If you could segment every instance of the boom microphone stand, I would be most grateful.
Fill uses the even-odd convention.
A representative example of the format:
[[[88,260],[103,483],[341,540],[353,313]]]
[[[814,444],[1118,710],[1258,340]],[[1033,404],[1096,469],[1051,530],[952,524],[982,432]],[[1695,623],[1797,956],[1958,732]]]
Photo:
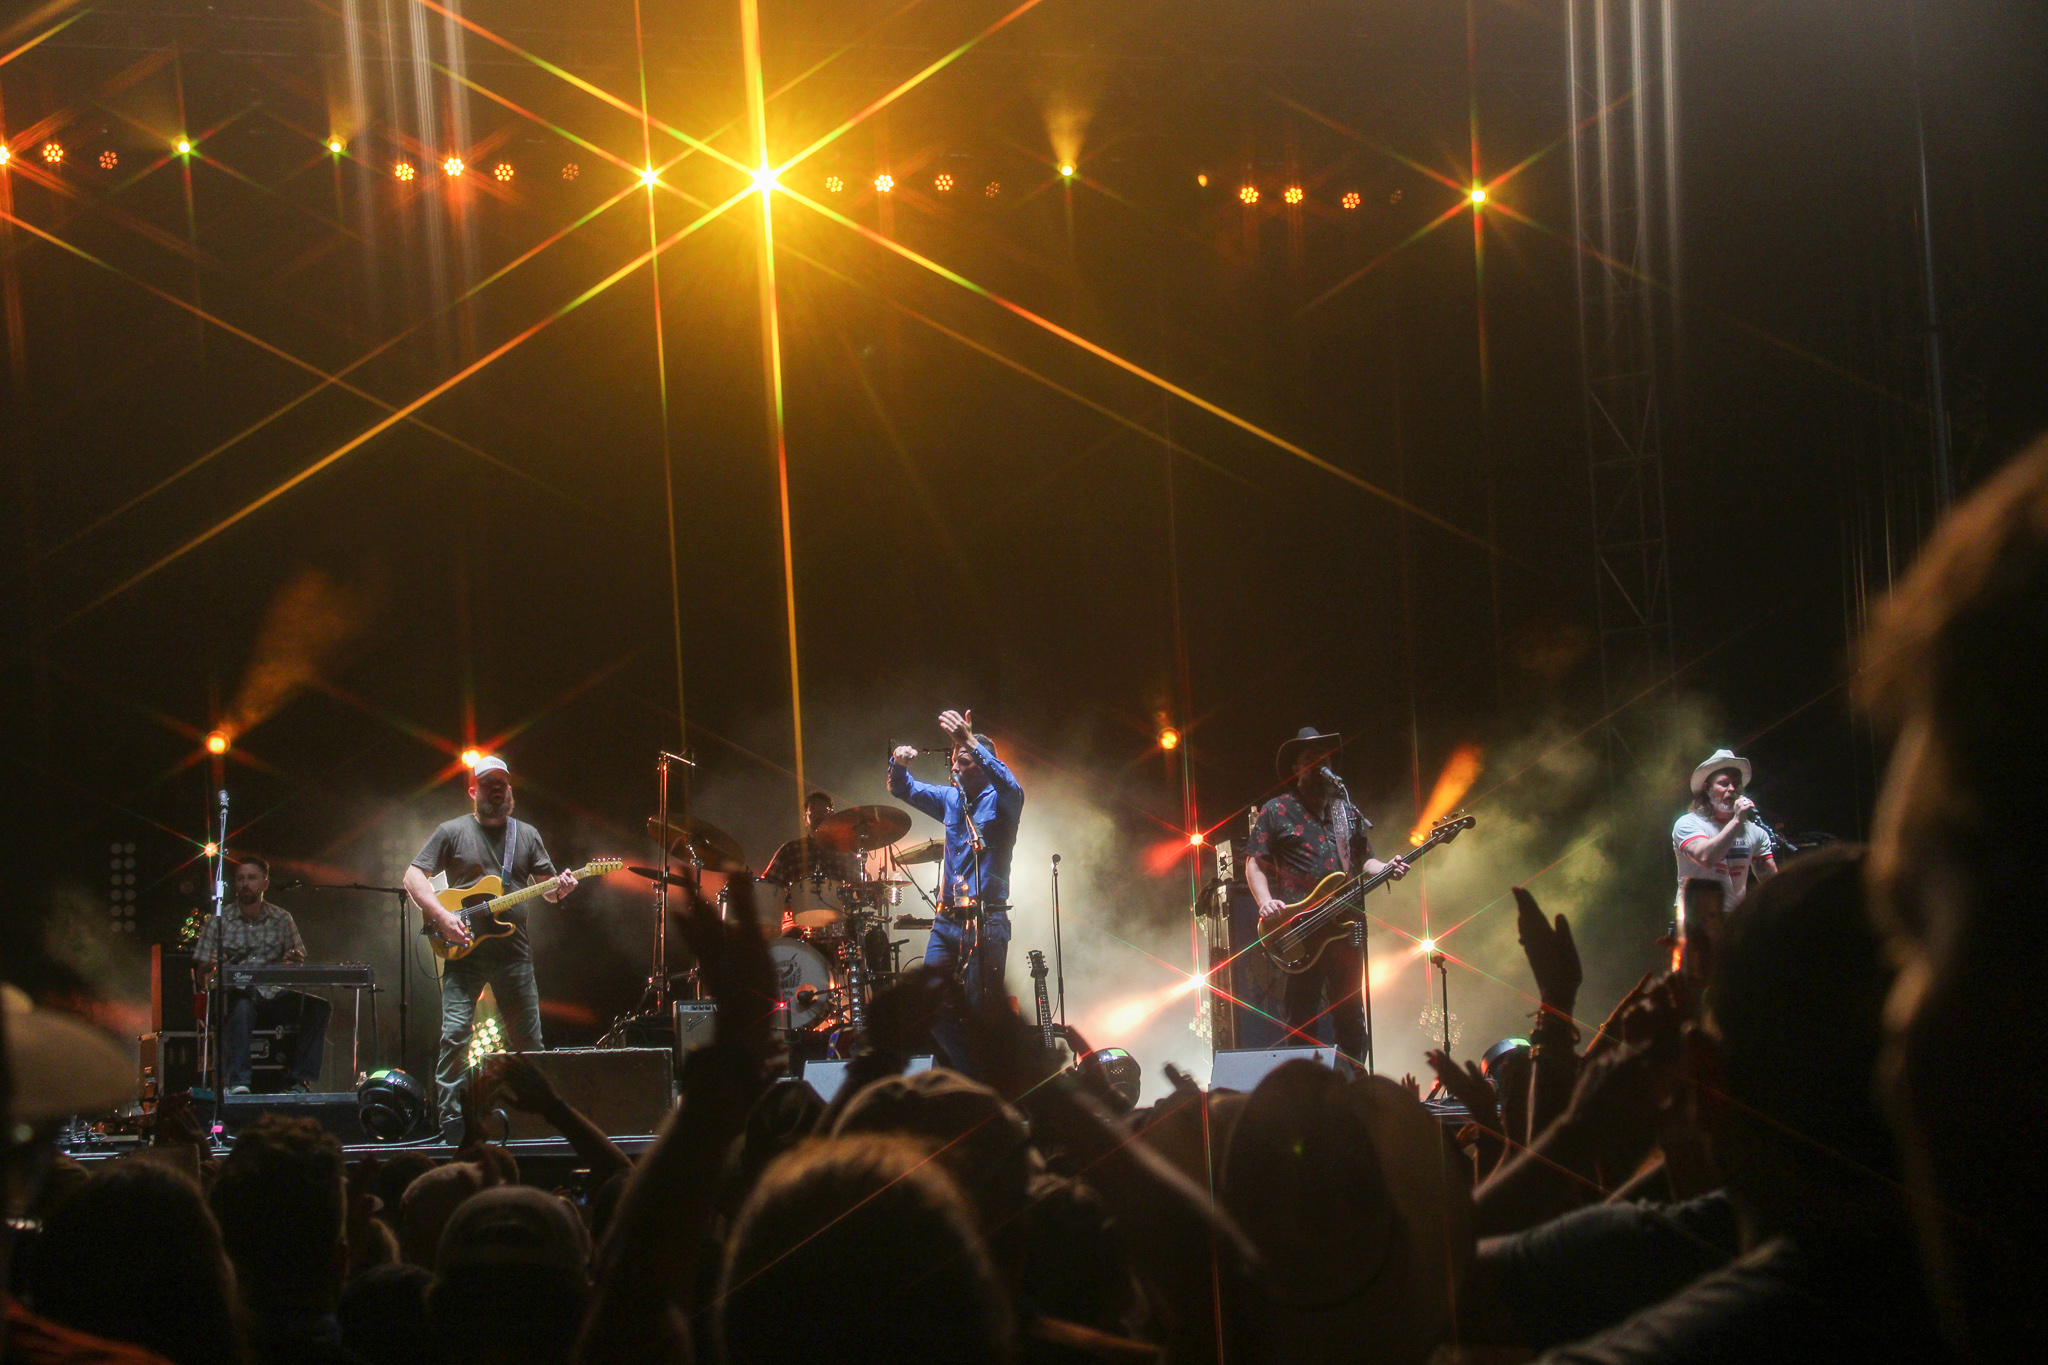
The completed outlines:
[[[227,856],[229,794],[224,783],[218,791],[218,827],[213,840],[213,928],[214,936],[213,975],[208,994],[207,1061],[210,1065],[202,1068],[202,1075],[211,1072],[213,1105],[208,1137],[216,1142],[224,1129],[226,1000],[224,911],[226,901],[224,867]]]

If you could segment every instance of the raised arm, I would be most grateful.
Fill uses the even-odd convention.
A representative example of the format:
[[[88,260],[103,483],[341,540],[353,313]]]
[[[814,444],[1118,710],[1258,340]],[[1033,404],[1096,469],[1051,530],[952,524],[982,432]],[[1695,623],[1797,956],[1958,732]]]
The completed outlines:
[[[892,755],[888,768],[888,791],[894,798],[943,823],[947,817],[946,793],[951,790],[922,782],[912,776],[904,765],[907,745]]]

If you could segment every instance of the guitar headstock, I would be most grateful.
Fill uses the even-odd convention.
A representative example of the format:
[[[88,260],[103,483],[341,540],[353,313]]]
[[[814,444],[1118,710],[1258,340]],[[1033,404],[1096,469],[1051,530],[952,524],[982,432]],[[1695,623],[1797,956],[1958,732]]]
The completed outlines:
[[[622,858],[601,858],[591,860],[575,874],[580,878],[605,875],[621,870],[625,864]]]
[[[1048,969],[1043,951],[1034,949],[1027,952],[1030,976],[1035,980],[1042,981],[1048,976]]]
[[[1430,842],[1450,842],[1461,832],[1476,825],[1476,817],[1464,812],[1458,812],[1438,818],[1432,825],[1429,837]]]

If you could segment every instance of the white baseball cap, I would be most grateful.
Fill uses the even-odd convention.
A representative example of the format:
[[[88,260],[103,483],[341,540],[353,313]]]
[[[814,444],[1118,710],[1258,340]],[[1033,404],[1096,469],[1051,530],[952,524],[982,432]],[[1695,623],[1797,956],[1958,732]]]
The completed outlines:
[[[471,770],[473,779],[486,773],[495,771],[509,773],[509,766],[503,759],[496,756],[486,756],[479,759]]]

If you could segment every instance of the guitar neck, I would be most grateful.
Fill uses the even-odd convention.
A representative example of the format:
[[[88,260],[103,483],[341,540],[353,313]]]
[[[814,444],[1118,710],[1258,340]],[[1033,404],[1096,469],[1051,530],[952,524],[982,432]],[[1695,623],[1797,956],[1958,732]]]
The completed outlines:
[[[1376,874],[1355,880],[1330,898],[1319,913],[1344,913],[1363,900],[1365,896],[1393,878],[1393,869],[1389,867]],[[1401,856],[1403,861],[1412,867],[1415,862],[1445,840],[1446,836],[1433,835],[1421,844]]]
[[[554,879],[550,878],[492,899],[486,906],[493,911],[521,903],[534,897],[542,895],[554,886]],[[587,865],[573,871],[573,875],[582,878],[591,874],[595,865]]]

